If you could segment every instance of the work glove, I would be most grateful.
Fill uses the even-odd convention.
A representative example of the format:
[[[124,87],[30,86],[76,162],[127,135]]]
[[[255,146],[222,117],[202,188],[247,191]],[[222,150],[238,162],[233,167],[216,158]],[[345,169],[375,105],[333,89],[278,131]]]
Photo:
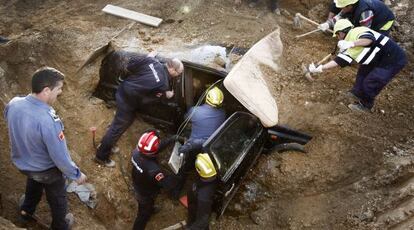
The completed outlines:
[[[167,91],[165,92],[167,100],[168,99],[169,99],[173,97],[174,96],[174,92],[172,89],[171,91]]]
[[[337,45],[340,50],[340,52],[341,52],[348,49],[353,47],[355,46],[354,42],[342,40],[340,40]]]
[[[321,73],[323,72],[322,67],[322,65],[317,66],[316,67],[314,63],[311,63],[308,68],[309,72],[312,73]]]
[[[318,29],[320,29],[320,30],[325,32],[327,30],[331,27],[330,26],[328,22],[326,22],[318,25]]]

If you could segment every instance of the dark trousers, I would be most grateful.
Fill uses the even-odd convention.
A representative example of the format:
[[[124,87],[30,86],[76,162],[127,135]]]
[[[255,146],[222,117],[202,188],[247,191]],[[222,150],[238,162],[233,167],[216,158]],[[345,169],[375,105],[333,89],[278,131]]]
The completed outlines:
[[[360,102],[366,107],[370,109],[373,107],[375,98],[380,92],[405,65],[405,63],[402,59],[401,63],[397,63],[393,65],[389,65],[384,67],[380,66],[382,65],[374,66],[361,65],[358,70],[356,78],[352,91],[359,99],[360,97]]]
[[[54,229],[64,230],[69,229],[68,223],[66,221],[65,217],[67,213],[67,201],[65,187],[65,180],[62,175],[60,178],[53,182],[49,184],[41,183],[30,178],[27,178],[27,181],[25,195],[25,199],[20,209],[31,215],[34,214],[36,207],[40,201],[44,190],[46,194],[46,198],[51,210],[52,217],[52,221],[51,228]]]
[[[142,196],[138,194],[137,195],[137,199],[139,207],[138,210],[136,218],[134,223],[133,230],[144,230],[147,224],[154,212],[154,204],[156,196],[151,195],[149,196]]]
[[[112,147],[113,147],[122,135],[130,126],[133,122],[135,118],[135,114],[136,110],[134,107],[130,106],[120,97],[118,93],[116,95],[116,100],[117,108],[115,116],[109,128],[104,136],[101,141],[101,143],[96,153],[96,157],[101,160],[108,160],[111,152]]]
[[[185,161],[181,168],[180,169],[177,175],[177,184],[175,188],[172,193],[174,198],[180,198],[178,197],[185,183],[187,176],[188,172],[195,168],[195,162],[197,154],[201,152],[203,143],[207,140],[205,139],[189,139],[186,143],[179,148],[179,153],[184,153],[185,157]]]

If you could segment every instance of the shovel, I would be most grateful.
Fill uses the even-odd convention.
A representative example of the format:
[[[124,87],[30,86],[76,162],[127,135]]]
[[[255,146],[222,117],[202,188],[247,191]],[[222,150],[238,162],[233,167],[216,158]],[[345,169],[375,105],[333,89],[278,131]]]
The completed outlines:
[[[296,13],[295,17],[294,18],[294,26],[299,27],[301,27],[302,23],[301,24],[301,20],[304,20],[310,23],[311,24],[318,26],[319,26],[319,23],[316,22],[306,17],[299,13]],[[330,29],[325,30],[331,33],[332,33],[334,32]]]
[[[76,72],[77,73],[84,67],[92,62],[101,55],[107,52],[108,48],[112,46],[111,42],[115,39],[125,31],[130,29],[137,23],[135,22],[131,22],[131,23],[123,28],[116,34],[110,39],[108,43],[100,47],[99,47],[92,52],[81,66]]]

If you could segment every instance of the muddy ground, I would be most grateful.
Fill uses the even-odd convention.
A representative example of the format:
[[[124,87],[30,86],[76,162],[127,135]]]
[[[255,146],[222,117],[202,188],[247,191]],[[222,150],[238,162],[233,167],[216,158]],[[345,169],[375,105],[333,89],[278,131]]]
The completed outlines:
[[[328,71],[316,77],[314,82],[305,81],[301,71],[301,64],[317,61],[333,50],[336,40],[326,34],[318,33],[299,39],[293,36],[312,30],[312,26],[305,23],[302,28],[294,28],[291,21],[295,13],[299,12],[321,23],[327,14],[328,0],[307,1],[303,0],[281,1],[281,15],[270,13],[263,2],[255,8],[249,8],[246,1],[236,7],[231,0],[219,1],[186,0],[168,1],[162,0],[142,1],[120,0],[116,1],[90,0],[57,1],[51,0],[0,0],[0,35],[13,39],[6,45],[0,45],[0,110],[14,95],[24,95],[30,92],[30,77],[34,70],[44,65],[53,66],[67,75],[64,92],[55,107],[65,123],[67,141],[74,160],[97,188],[99,203],[95,210],[88,209],[73,194],[69,195],[70,210],[76,217],[75,229],[129,229],[135,217],[137,205],[129,188],[129,152],[135,145],[138,133],[150,126],[138,119],[118,143],[122,153],[113,157],[118,166],[114,169],[101,168],[91,161],[94,154],[89,128],[96,125],[98,138],[102,137],[113,116],[114,110],[106,106],[104,102],[91,96],[98,80],[99,60],[76,73],[81,64],[94,49],[105,43],[130,21],[101,13],[102,8],[109,3],[165,19],[159,29],[137,24],[115,40],[115,46],[144,52],[204,44],[216,44],[248,48],[267,34],[279,27],[284,48],[277,72],[266,71],[266,79],[278,103],[280,122],[313,135],[313,140],[306,146],[307,154],[295,152],[275,153],[262,156],[221,219],[211,221],[213,229],[414,229],[414,189],[412,177],[414,173],[414,105],[413,39],[414,21],[413,2],[406,0],[386,1],[397,15],[397,26],[391,35],[409,52],[410,64],[379,94],[373,114],[356,114],[347,109],[347,102],[342,96],[353,84],[356,68]],[[25,178],[11,165],[7,132],[3,118],[0,122],[0,170],[1,216],[17,224],[16,205],[18,198],[24,190]],[[185,219],[186,210],[177,203],[167,200],[165,195],[160,195],[158,202],[163,210],[152,218],[147,229],[160,229]],[[50,222],[49,210],[44,199],[36,213],[46,222]]]

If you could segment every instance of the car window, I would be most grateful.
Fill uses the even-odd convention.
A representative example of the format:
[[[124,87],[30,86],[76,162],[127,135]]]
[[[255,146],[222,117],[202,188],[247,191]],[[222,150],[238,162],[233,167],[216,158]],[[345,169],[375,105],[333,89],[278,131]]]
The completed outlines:
[[[216,160],[218,170],[221,176],[223,181],[226,181],[241,162],[253,143],[256,137],[260,134],[262,127],[255,117],[245,114],[236,119],[228,125],[226,127],[224,131],[221,131],[210,146],[210,150]]]

